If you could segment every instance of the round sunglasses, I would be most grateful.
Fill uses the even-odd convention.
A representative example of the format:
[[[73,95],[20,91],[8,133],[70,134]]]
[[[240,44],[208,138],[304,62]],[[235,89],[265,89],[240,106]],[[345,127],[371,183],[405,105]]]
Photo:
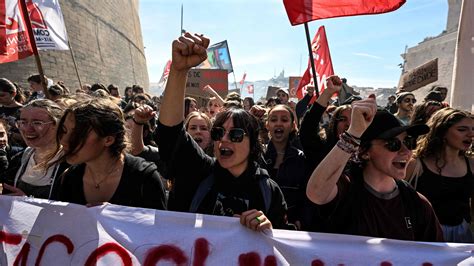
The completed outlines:
[[[228,135],[231,142],[237,143],[242,142],[245,135],[247,135],[243,129],[239,128],[233,128],[228,131]],[[211,139],[214,141],[221,141],[222,139],[225,135],[227,131],[224,128],[220,127],[213,127],[211,130],[210,135],[211,133]]]
[[[417,139],[416,137],[408,136],[403,139],[403,141],[397,138],[392,138],[385,141],[384,147],[390,151],[393,152],[397,152],[401,150],[402,146],[402,144],[406,146],[408,150],[412,150],[416,149],[417,143],[416,144]]]

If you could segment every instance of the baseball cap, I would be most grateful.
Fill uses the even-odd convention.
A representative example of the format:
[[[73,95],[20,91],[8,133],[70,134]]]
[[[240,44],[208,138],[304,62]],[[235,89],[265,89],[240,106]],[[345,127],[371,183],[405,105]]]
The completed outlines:
[[[369,142],[375,139],[390,139],[406,131],[408,135],[416,137],[423,135],[429,132],[429,127],[424,124],[415,125],[403,126],[397,118],[392,114],[384,110],[378,110],[372,122],[362,135],[360,140],[363,142]]]
[[[412,93],[410,92],[402,92],[397,94],[396,102],[398,103],[402,102],[402,101],[406,96],[410,95],[414,97],[416,96]]]

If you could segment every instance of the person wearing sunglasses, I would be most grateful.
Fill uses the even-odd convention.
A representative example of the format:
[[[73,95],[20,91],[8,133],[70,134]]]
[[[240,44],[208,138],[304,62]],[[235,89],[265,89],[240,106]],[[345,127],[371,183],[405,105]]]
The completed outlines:
[[[430,132],[419,139],[418,146],[414,154],[414,158],[410,161],[407,172],[407,177],[416,190],[426,196],[433,206],[442,226],[445,242],[457,242],[472,243],[474,239],[470,228],[472,203],[474,192],[474,159],[465,155],[470,150],[474,136],[474,116],[468,112],[450,108],[445,108],[436,112],[427,122]]]
[[[414,106],[417,101],[414,94],[410,92],[402,92],[397,95],[396,102],[398,107],[398,111],[394,114],[399,119],[403,126],[404,125],[409,125],[410,120],[414,109]]]
[[[188,207],[189,212],[226,216],[239,216],[242,224],[251,229],[259,231],[272,228],[272,224],[277,228],[283,228],[285,224],[286,205],[282,192],[276,183],[269,178],[267,171],[261,168],[257,162],[261,159],[262,147],[258,141],[258,123],[256,118],[242,108],[229,108],[217,114],[215,121],[211,130],[211,137],[213,141],[215,158],[208,156],[186,131],[183,126],[184,108],[183,103],[187,73],[190,68],[200,64],[207,56],[206,49],[209,44],[209,39],[201,35],[186,33],[172,43],[172,62],[168,82],[166,86],[160,114],[158,130],[159,134],[158,143],[161,158],[169,164],[168,173],[174,178],[176,187],[180,186],[180,191],[176,190],[175,198]]]
[[[443,241],[443,236],[439,223],[433,210],[427,199],[412,188],[407,182],[403,181],[406,173],[407,164],[411,157],[416,138],[428,132],[429,128],[425,125],[403,126],[396,117],[386,111],[377,111],[375,96],[371,94],[370,98],[352,103],[352,121],[348,130],[343,133],[335,146],[313,172],[307,186],[307,197],[316,204],[323,220],[320,221],[324,232],[418,241]],[[359,159],[349,164],[346,170],[346,165],[351,157]]]
[[[32,101],[20,110],[20,118],[15,122],[28,147],[22,153],[17,155],[13,158],[6,177],[8,180],[4,187],[9,195],[18,196],[23,196],[23,195],[46,199],[58,199],[59,177],[65,170],[68,166],[67,163],[61,163],[59,159],[63,153],[60,145],[56,138],[56,133],[59,122],[63,114],[63,108],[51,100],[41,99]]]

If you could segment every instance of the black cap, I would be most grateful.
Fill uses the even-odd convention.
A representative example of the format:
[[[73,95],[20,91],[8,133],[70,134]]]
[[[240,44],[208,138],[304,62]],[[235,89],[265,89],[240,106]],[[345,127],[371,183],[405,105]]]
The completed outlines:
[[[400,134],[406,131],[408,135],[416,137],[425,134],[429,132],[429,127],[423,124],[419,125],[403,126],[400,122],[395,116],[388,112],[384,110],[378,110],[372,122],[362,135],[360,140],[363,142],[369,142],[375,139],[389,139],[395,137]]]

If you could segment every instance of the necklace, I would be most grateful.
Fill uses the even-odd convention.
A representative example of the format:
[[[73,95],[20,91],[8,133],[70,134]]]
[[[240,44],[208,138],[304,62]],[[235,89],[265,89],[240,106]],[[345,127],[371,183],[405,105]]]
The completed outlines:
[[[113,177],[119,170],[120,172],[120,167],[115,167],[117,168],[113,169],[103,178],[97,182],[96,179],[96,177],[93,171],[86,167],[86,169],[88,169],[90,177],[91,177],[93,184],[94,188],[98,190],[100,190],[101,186],[101,184],[105,182],[109,177]]]

